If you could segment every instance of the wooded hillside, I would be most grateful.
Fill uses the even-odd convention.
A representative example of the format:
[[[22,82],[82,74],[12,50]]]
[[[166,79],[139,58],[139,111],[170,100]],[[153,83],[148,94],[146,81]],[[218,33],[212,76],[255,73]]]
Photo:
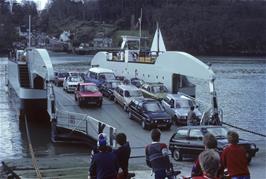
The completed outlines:
[[[61,32],[63,27],[62,22],[67,25],[75,21],[93,22],[94,21],[107,24],[112,24],[116,30],[125,30],[134,29],[140,15],[141,7],[143,12],[142,19],[142,28],[153,34],[155,30],[157,21],[158,21],[168,50],[176,50],[185,51],[193,54],[216,55],[238,55],[243,54],[258,55],[262,55],[266,53],[266,2],[262,1],[226,0],[103,0],[85,1],[85,3],[76,3],[69,0],[53,0],[46,10],[43,10],[35,24],[38,29],[49,34],[57,34]],[[14,18],[14,14],[10,15],[14,25],[19,24],[19,18]],[[1,16],[6,13],[1,9],[0,14]],[[88,33],[96,33],[95,30]],[[19,13],[15,12],[16,16]]]

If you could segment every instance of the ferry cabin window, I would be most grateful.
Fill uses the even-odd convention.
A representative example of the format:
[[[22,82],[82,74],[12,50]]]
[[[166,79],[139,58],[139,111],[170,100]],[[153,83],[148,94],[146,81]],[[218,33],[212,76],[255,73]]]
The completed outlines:
[[[128,41],[126,45],[125,46],[127,50],[139,50],[139,42],[137,41]]]

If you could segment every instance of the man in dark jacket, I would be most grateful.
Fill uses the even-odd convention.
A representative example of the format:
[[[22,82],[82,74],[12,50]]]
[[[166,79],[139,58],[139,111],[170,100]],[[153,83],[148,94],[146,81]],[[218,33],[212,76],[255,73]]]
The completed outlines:
[[[128,163],[131,151],[130,146],[128,141],[127,143],[127,138],[125,134],[123,133],[118,133],[115,138],[118,145],[119,145],[118,149],[114,150],[114,152],[116,155],[118,159],[119,166],[122,170],[122,172],[118,174],[120,178],[127,178],[128,176]]]
[[[168,155],[168,149],[166,144],[164,143],[160,143],[160,139],[161,133],[159,129],[153,129],[151,132],[152,143],[150,144],[145,148],[146,160],[147,165],[152,168],[152,169],[155,174],[155,179],[162,179],[166,178],[166,170],[169,169],[171,164],[170,163]]]
[[[100,135],[99,134],[99,138],[98,145],[99,145],[98,149],[98,153],[97,153],[93,155],[89,171],[90,171],[90,176],[91,178],[102,179],[116,179],[119,167],[118,161],[116,156],[111,150],[110,152],[110,147],[107,146],[106,138]]]

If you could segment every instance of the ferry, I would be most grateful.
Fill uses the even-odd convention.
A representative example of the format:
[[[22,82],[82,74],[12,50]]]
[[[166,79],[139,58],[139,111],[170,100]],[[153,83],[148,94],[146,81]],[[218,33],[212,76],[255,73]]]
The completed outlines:
[[[51,61],[46,49],[27,48],[26,50],[16,50],[15,54],[11,54],[8,61],[8,77],[7,84],[10,93],[15,95],[19,100],[18,106],[21,114],[41,114],[47,111],[47,91],[48,81],[52,81],[54,78],[54,73]]]
[[[195,86],[188,81],[187,77],[193,77],[209,81],[210,93],[212,96],[212,109],[214,116],[218,116],[218,106],[214,82],[215,80],[215,74],[209,66],[193,56],[185,52],[175,51],[166,51],[161,32],[158,26],[156,30],[150,50],[146,50],[145,48],[141,48],[141,43],[145,39],[137,36],[122,36],[123,39],[120,50],[116,52],[107,52],[105,51],[99,52],[91,59],[91,66],[96,66],[113,70],[117,76],[123,76],[128,79],[137,78],[144,80],[146,82],[161,82],[168,88],[169,92],[175,94],[178,92],[182,92],[195,98]]]

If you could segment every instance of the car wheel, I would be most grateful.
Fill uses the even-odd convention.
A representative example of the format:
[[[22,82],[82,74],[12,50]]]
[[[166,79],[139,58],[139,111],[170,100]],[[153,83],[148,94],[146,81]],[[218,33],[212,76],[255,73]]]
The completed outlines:
[[[100,107],[102,106],[102,101],[101,101],[97,103],[97,106]]]
[[[128,110],[126,105],[124,103],[123,107],[124,111],[126,111],[127,113]]]
[[[182,161],[183,157],[180,149],[174,149],[172,153],[172,158],[173,156],[174,160],[178,161]]]
[[[77,101],[77,99],[76,95],[74,95],[75,101]]]
[[[131,111],[129,111],[128,115],[129,119],[131,119],[132,121],[133,117]]]
[[[82,105],[82,103],[79,97],[78,100],[78,104],[81,108]]]
[[[144,130],[148,129],[147,128],[147,125],[145,121],[146,120],[142,120],[141,125]]]
[[[252,159],[252,156],[248,153],[246,154],[248,163],[249,165]]]
[[[171,128],[171,124],[168,124],[165,129],[168,130],[172,129]]]
[[[109,95],[109,99],[112,100],[113,100],[113,99],[112,95]]]

